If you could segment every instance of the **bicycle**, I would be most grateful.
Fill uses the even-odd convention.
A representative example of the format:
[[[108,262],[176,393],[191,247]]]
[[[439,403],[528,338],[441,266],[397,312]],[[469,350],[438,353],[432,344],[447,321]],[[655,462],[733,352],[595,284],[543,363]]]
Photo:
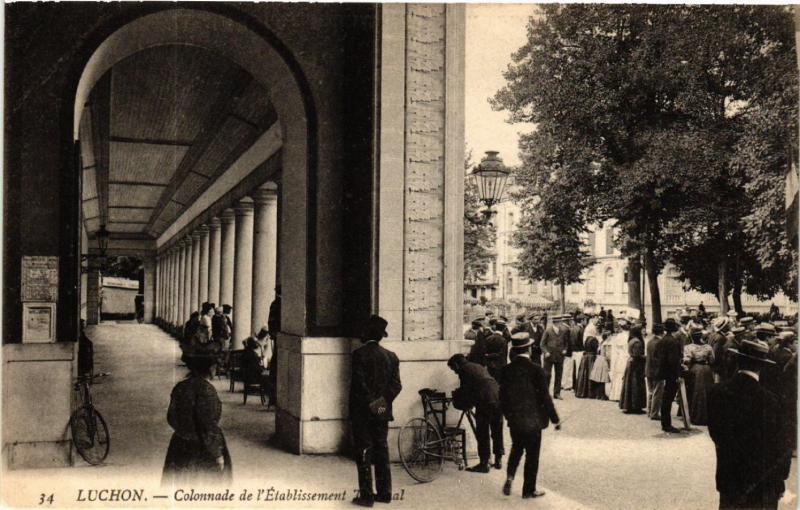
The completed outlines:
[[[70,418],[70,429],[73,443],[80,456],[88,463],[92,465],[99,465],[106,459],[110,448],[110,436],[108,427],[104,419],[94,406],[89,388],[90,383],[96,379],[108,376],[108,372],[95,375],[83,375],[78,377],[73,385],[73,389],[77,395],[78,406]]]
[[[461,426],[466,416],[474,435],[475,431],[474,415],[471,410],[463,410],[455,426],[447,426],[447,411],[452,403],[452,398],[447,397],[445,393],[430,389],[424,389],[419,391],[423,404],[424,417],[411,419],[402,427],[398,435],[398,446],[400,459],[406,472],[416,481],[424,483],[432,481],[441,473],[445,459],[456,463],[459,470],[465,469],[467,461],[466,448],[466,430]]]

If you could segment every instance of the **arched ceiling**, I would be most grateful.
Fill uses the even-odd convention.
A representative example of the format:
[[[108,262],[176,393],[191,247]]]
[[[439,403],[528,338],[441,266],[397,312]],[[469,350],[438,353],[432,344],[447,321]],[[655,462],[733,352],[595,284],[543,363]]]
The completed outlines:
[[[184,45],[168,45],[148,48],[117,63],[96,83],[83,110],[79,133],[83,174],[83,219],[90,237],[104,224],[113,239],[152,239],[159,236],[222,173],[277,121],[277,115],[269,100],[268,92],[246,72],[226,59],[199,47]]]

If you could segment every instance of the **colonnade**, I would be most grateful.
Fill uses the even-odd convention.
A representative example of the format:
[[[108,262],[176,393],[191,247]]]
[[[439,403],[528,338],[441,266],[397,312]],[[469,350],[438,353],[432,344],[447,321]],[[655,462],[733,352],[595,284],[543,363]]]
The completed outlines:
[[[158,254],[156,262],[156,294],[155,311],[160,323],[166,327],[179,328],[186,322],[193,311],[199,311],[203,302],[214,302],[218,306],[231,305],[233,323],[232,348],[241,348],[243,341],[267,323],[269,306],[275,295],[277,256],[277,186],[270,182],[263,185],[187,235],[169,243],[167,248]]]

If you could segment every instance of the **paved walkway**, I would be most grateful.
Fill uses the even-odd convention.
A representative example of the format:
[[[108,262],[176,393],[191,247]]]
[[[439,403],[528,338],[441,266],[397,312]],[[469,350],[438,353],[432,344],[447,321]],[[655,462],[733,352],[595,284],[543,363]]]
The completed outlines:
[[[569,391],[557,405],[565,427],[559,433],[550,428],[544,433],[539,484],[548,494],[543,498],[523,502],[519,497],[521,479],[514,488],[515,496],[508,498],[500,494],[504,473],[496,470],[487,476],[458,471],[454,465],[446,465],[442,476],[430,484],[415,483],[398,464],[393,467],[394,491],[403,497],[392,508],[494,508],[511,502],[537,508],[596,509],[659,508],[704,509],[716,508],[713,444],[701,426],[694,433],[672,438],[661,435],[659,425],[641,416],[622,415],[615,403],[574,399]],[[78,460],[75,468],[6,472],[2,484],[6,506],[36,506],[40,493],[55,493],[53,506],[92,507],[102,504],[78,501],[78,491],[95,488],[144,489],[146,499],[135,506],[187,506],[191,503],[175,502],[173,491],[159,489],[160,472],[171,431],[165,420],[170,390],[187,372],[178,362],[179,352],[176,342],[153,325],[125,324],[105,324],[88,331],[95,344],[95,369],[113,374],[92,389],[96,404],[106,418],[112,434],[111,452],[104,466],[90,467]],[[345,502],[260,502],[271,507],[347,507],[356,485],[354,464],[342,456],[296,456],[271,447],[269,440],[274,431],[274,413],[266,411],[255,396],[243,406],[241,393],[229,393],[227,379],[214,382],[223,403],[223,426],[234,463],[235,493],[237,497],[244,489],[257,494],[257,490],[300,493],[320,492],[346,494]],[[796,501],[787,497],[785,508],[794,508]],[[167,495],[169,499],[153,499],[158,495]],[[793,482],[790,494],[798,492]],[[134,506],[120,502],[113,506]]]

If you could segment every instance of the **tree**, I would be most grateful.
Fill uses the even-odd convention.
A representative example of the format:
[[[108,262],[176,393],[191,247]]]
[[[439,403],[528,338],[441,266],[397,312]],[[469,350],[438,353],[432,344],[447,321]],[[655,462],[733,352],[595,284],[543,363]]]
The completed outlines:
[[[493,107],[510,111],[510,121],[534,122],[536,129],[520,141],[524,164],[541,159],[540,154],[549,154],[563,169],[554,181],[554,192],[581,190],[573,204],[592,224],[616,218],[624,256],[642,259],[650,287],[654,323],[660,321],[660,298],[657,276],[677,246],[689,253],[704,243],[712,254],[728,253],[717,259],[717,293],[727,296],[730,281],[735,287],[748,272],[749,255],[741,252],[741,221],[747,200],[739,200],[747,183],[745,170],[737,172],[729,160],[738,140],[743,116],[775,87],[771,75],[792,76],[777,82],[796,81],[796,68],[786,64],[794,50],[791,34],[791,18],[783,7],[548,5],[541,7],[542,17],[529,21],[528,43],[517,51],[505,75],[508,84],[494,96]],[[708,240],[674,235],[692,209],[722,214],[725,220],[715,225],[707,213],[704,218]],[[772,259],[784,266],[787,256],[773,242]],[[735,261],[736,275],[729,278],[728,261]],[[759,217],[776,217],[778,210],[774,208]],[[796,122],[783,132],[796,136]],[[775,55],[787,56],[776,66]],[[789,86],[795,105],[798,93]]]
[[[520,275],[531,281],[544,280],[558,283],[560,291],[560,312],[565,313],[565,286],[571,284],[580,282],[582,273],[592,262],[580,236],[585,230],[585,222],[576,209],[572,206],[568,196],[557,193],[560,187],[549,184],[541,176],[551,174],[550,167],[526,166],[518,171],[517,184],[521,185],[520,191],[515,194],[515,199],[520,202],[522,214],[518,227],[513,236],[514,245],[522,250],[517,259],[517,269]]]
[[[464,281],[470,283],[474,283],[480,280],[487,272],[490,264],[495,258],[494,246],[496,237],[496,228],[490,223],[483,223],[480,211],[482,205],[478,196],[477,186],[468,178],[465,184],[464,205]],[[465,168],[468,172],[472,166],[470,152],[465,159]]]

